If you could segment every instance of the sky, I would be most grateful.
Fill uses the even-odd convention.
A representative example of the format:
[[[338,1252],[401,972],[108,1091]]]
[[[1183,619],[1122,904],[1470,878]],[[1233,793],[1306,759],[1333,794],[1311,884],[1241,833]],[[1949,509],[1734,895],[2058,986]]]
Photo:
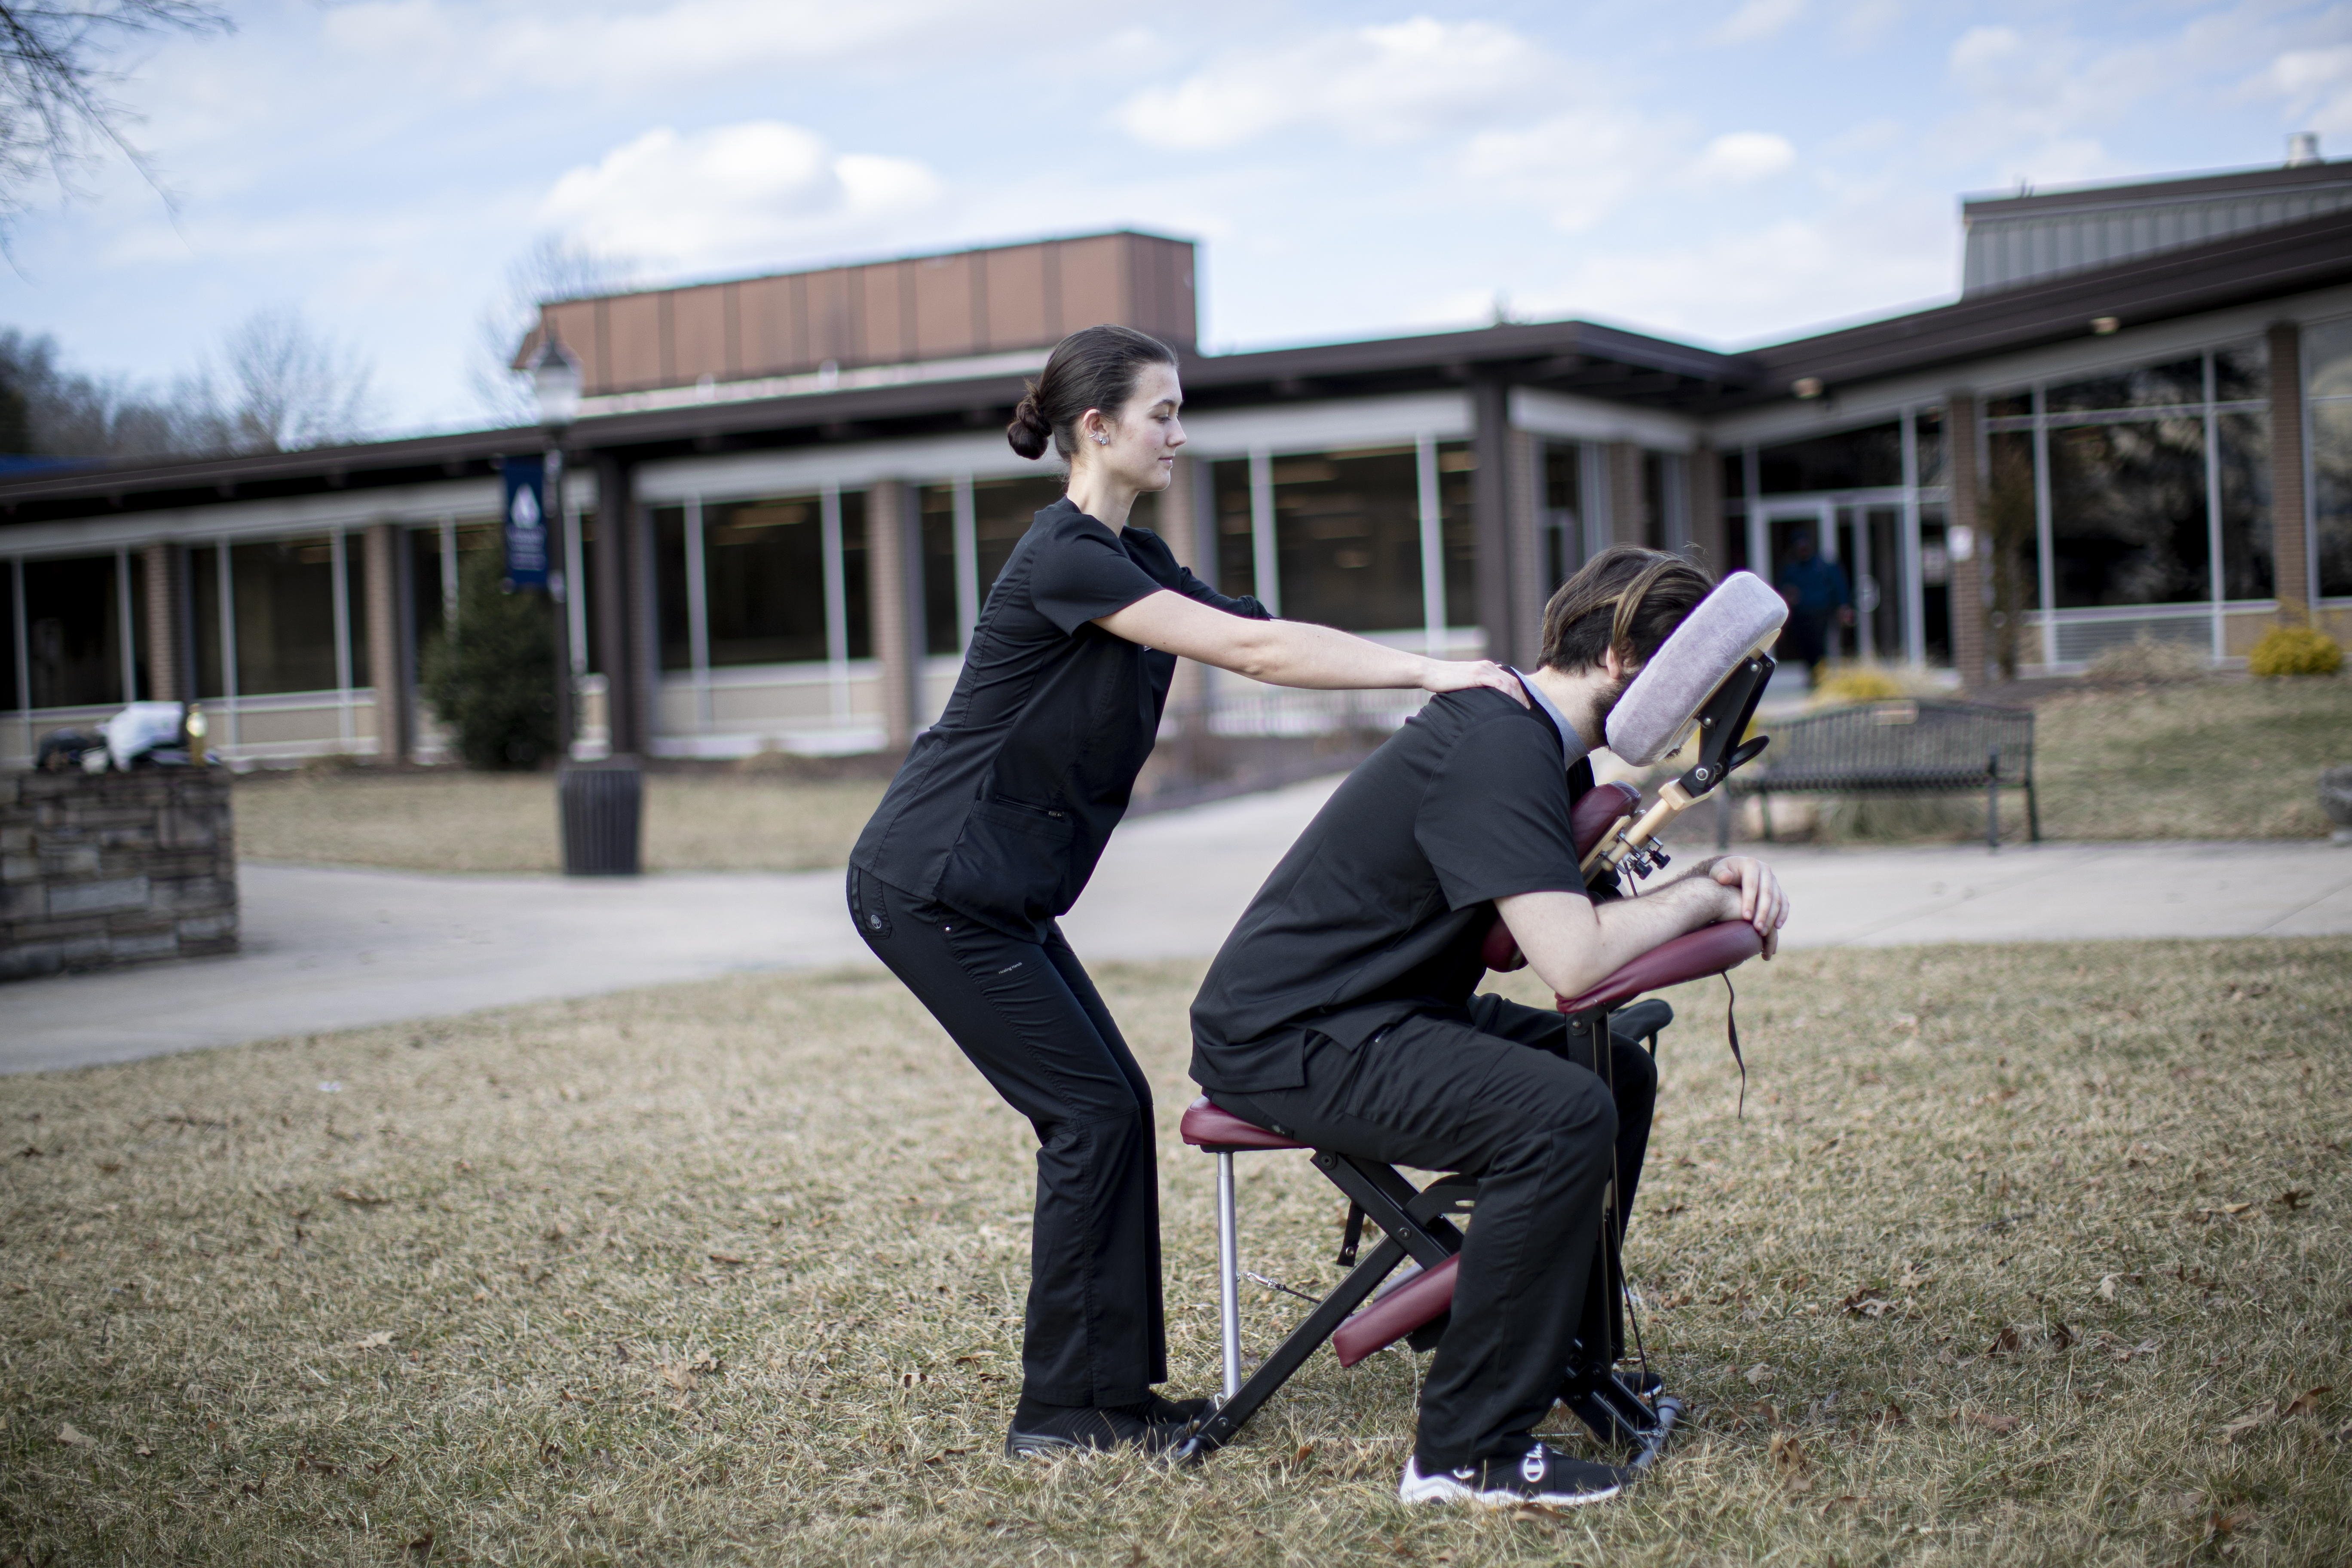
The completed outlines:
[[[1585,318],[1731,348],[1953,298],[1958,282],[1960,195],[2278,163],[2290,132],[2317,131],[2328,156],[2352,156],[2352,4],[1712,0],[1654,5],[1195,0],[1192,5],[862,0],[229,0],[235,32],[153,44],[118,61],[157,183],[103,157],[16,223],[0,278],[0,325],[55,335],[70,366],[163,385],[257,310],[291,309],[373,366],[385,432],[480,426],[480,321],[508,299],[517,259],[551,237],[610,257],[635,280],[670,283],[1129,226],[1200,241],[1202,343],[1214,352],[1515,320]]]

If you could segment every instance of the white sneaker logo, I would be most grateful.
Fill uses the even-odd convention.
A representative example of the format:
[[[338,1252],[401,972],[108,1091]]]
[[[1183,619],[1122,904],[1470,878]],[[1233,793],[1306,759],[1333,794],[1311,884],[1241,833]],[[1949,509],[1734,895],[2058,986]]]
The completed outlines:
[[[1539,1444],[1530,1449],[1522,1461],[1520,1468],[1524,1479],[1531,1485],[1539,1484],[1545,1479],[1548,1468],[1542,1446]]]

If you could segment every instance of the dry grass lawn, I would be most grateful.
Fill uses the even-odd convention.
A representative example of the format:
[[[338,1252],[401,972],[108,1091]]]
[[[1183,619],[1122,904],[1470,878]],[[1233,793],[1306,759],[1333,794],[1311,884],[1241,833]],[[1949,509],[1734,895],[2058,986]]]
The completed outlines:
[[[356,769],[253,776],[240,782],[236,797],[239,856],[257,860],[477,872],[545,872],[562,868],[553,776],[446,772],[373,773]],[[845,864],[849,847],[880,798],[885,782],[652,773],[646,776],[644,858],[649,870],[803,870]]]
[[[2325,838],[2331,828],[2317,803],[2317,775],[2324,767],[2352,762],[2352,677],[2260,680],[2222,677],[2173,685],[2117,688],[2076,684],[2036,701],[2035,760],[2043,835],[2060,840]],[[1978,794],[1926,797],[1776,797],[1772,810],[1777,835],[1822,843],[1960,841],[1982,838],[1984,798]],[[2003,840],[2022,843],[2029,830],[2022,791],[2002,792]],[[1752,805],[1743,832],[1759,831]]]
[[[2351,941],[1805,952],[1743,973],[1741,1019],[1752,1067],[1744,1121],[1721,1038],[1722,986],[1691,987],[1666,1042],[1664,1111],[1631,1252],[1651,1345],[1697,1415],[1661,1470],[1620,1501],[1561,1517],[1406,1510],[1394,1500],[1420,1362],[1396,1348],[1349,1372],[1319,1355],[1230,1449],[1188,1472],[1123,1456],[1014,1465],[998,1448],[1016,1385],[1031,1140],[900,989],[877,976],[753,977],[0,1082],[0,1562],[1060,1563],[2330,1563],[2352,1542]],[[1212,1162],[1175,1143],[1192,966],[1108,969],[1104,987],[1158,1086],[1177,1390],[1213,1384]],[[1297,1155],[1244,1162],[1246,1263],[1309,1289],[1328,1283],[1341,1205]],[[1273,1296],[1249,1309],[1261,1349],[1302,1309]]]

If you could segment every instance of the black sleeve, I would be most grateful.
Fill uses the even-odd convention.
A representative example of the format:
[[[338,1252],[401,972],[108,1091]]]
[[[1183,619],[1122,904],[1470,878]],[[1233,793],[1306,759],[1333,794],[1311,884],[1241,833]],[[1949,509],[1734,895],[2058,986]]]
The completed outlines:
[[[1547,727],[1516,712],[1497,715],[1466,731],[1426,787],[1415,821],[1415,838],[1435,871],[1450,908],[1459,910],[1481,901],[1533,891],[1587,892],[1575,853],[1566,779],[1557,742]]]
[[[1106,531],[1089,524],[1084,531],[1044,542],[1031,581],[1034,606],[1065,634],[1073,634],[1087,623],[1113,614],[1160,590],[1162,585],[1138,565]]]
[[[1274,618],[1265,605],[1253,595],[1228,596],[1221,594],[1195,575],[1188,569],[1180,564],[1175,568],[1179,578],[1173,588],[1187,597],[1208,605],[1244,618],[1269,620]]]

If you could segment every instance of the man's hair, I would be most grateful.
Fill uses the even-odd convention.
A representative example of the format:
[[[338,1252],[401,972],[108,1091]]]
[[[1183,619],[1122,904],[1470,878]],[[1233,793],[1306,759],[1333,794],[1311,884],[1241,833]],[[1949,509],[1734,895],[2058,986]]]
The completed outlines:
[[[1615,544],[1596,554],[1549,598],[1543,618],[1540,666],[1572,672],[1601,666],[1612,647],[1628,668],[1645,663],[1670,634],[1715,586],[1713,575],[1684,556],[1629,544]]]

